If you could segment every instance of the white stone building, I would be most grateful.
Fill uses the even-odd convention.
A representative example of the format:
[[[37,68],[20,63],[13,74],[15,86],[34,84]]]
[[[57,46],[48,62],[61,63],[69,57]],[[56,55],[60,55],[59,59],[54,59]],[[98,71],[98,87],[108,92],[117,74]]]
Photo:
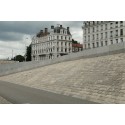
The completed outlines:
[[[83,32],[83,47],[84,49],[88,49],[98,47],[106,46],[112,44],[116,44],[122,42],[124,42],[125,40],[125,21],[84,21],[83,24],[83,28],[82,26]]]
[[[45,31],[41,30],[37,35],[32,38],[32,44],[31,42],[32,52],[32,61],[37,60],[43,60],[52,59],[56,58],[60,56],[66,55],[72,52],[72,35],[70,33],[69,27],[65,28],[61,25],[59,26],[58,26],[54,28],[54,26],[51,26],[51,29],[49,33],[47,28],[45,28]]]

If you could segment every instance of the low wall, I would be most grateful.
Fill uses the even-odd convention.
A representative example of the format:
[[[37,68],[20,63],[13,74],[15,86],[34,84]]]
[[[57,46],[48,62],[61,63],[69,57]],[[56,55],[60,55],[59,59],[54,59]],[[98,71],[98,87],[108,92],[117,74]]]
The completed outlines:
[[[23,62],[17,63],[7,64],[3,64],[1,65],[0,63],[0,76],[6,75],[9,74],[18,72],[27,70],[39,67],[48,65],[58,63],[60,62],[73,60],[83,58],[93,57],[97,56],[101,56],[103,55],[116,53],[125,52],[125,43],[123,42],[124,43],[112,44],[114,45],[105,46],[97,48],[85,50],[77,53],[72,53],[68,55],[60,57],[55,59],[43,61],[39,61]]]

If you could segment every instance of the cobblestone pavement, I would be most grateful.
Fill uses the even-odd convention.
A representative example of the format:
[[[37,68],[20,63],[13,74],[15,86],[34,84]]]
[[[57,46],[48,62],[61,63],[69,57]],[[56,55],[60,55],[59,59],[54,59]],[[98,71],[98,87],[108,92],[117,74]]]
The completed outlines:
[[[0,104],[11,104],[11,103],[2,97],[0,95]]]
[[[90,58],[64,62],[47,66],[31,70],[13,74],[1,77],[0,76],[0,80],[6,81],[26,86],[28,86],[48,91],[65,95],[69,95],[75,97],[101,103],[125,103],[125,53],[119,53],[121,54],[117,54],[105,56]]]

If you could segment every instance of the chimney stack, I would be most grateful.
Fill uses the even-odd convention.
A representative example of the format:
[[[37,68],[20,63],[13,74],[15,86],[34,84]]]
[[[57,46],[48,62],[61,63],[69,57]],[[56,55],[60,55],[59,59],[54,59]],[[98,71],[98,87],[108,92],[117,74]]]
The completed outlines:
[[[62,25],[60,25],[60,28],[62,28]]]
[[[68,32],[69,31],[69,27],[67,27]]]
[[[45,33],[49,32],[48,31],[48,28],[45,28]]]
[[[51,29],[54,29],[54,26],[51,26]]]

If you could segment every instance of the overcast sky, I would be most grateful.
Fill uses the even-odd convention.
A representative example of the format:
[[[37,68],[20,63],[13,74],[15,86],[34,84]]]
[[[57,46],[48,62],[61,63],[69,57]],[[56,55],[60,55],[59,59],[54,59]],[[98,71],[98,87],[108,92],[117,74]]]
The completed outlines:
[[[28,46],[31,42],[31,37],[37,33],[41,30],[45,28],[46,28],[50,29],[51,25],[57,26],[57,24],[63,25],[65,27],[70,27],[70,29],[73,39],[77,40],[78,42],[82,43],[82,22],[80,21],[46,21],[12,21],[0,21],[0,59],[5,58],[11,58],[12,56],[12,49],[13,51],[13,56],[20,54],[23,55],[25,54],[25,45]],[[29,37],[28,38],[28,39],[25,38]]]

